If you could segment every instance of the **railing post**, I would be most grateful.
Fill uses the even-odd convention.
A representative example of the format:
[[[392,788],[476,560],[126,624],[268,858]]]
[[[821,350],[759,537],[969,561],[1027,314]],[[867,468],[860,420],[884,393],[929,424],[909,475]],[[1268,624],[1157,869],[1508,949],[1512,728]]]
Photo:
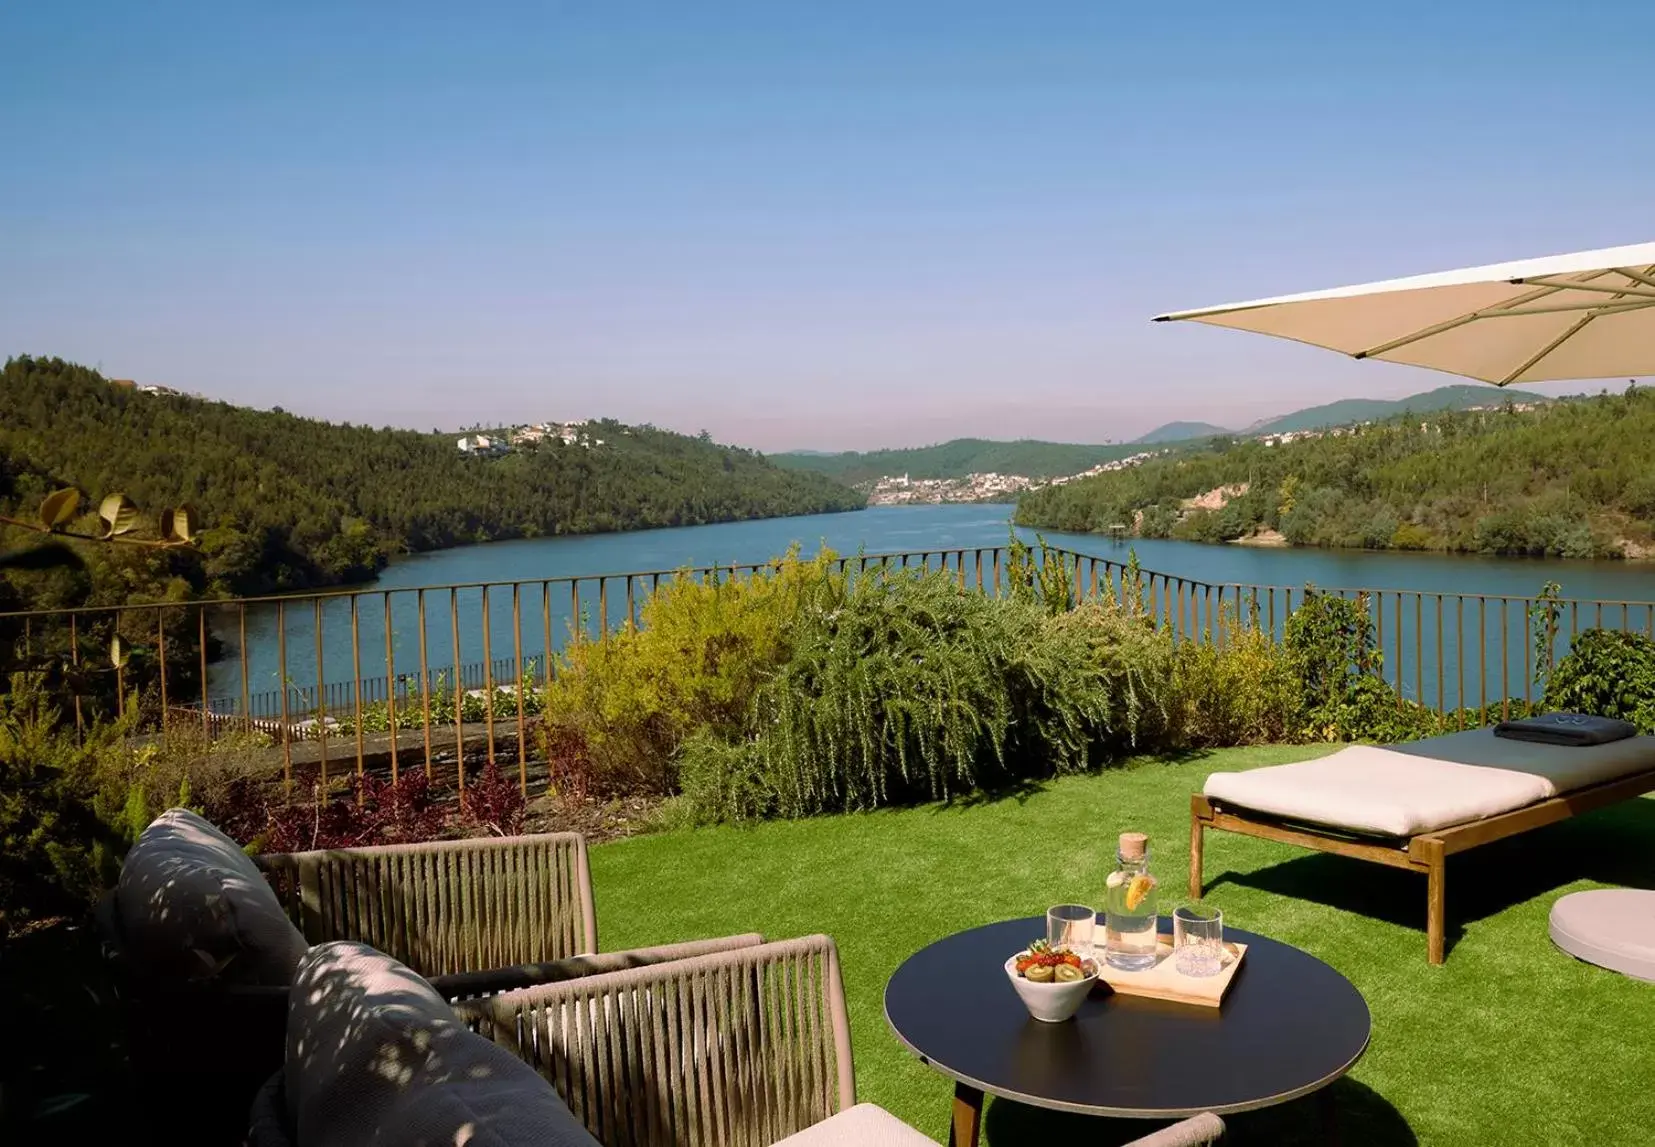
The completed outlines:
[[[291,790],[292,780],[291,741],[291,731],[289,707],[289,680],[287,670],[287,646],[285,628],[285,603],[278,601],[276,609],[276,622],[278,638],[278,670],[281,695],[280,705],[281,739],[283,758],[284,785],[287,790]]]
[[[514,691],[516,698],[517,733],[520,781],[520,792],[527,798],[525,703],[521,640],[520,585],[514,582],[512,589],[514,678]],[[628,575],[628,594],[629,628],[631,624],[632,596],[632,577]]]
[[[349,595],[349,614],[351,629],[353,672],[352,693],[356,756],[356,771],[358,783],[362,781],[364,774],[364,737],[362,709],[362,683],[358,595],[353,593]]]
[[[491,653],[491,638],[492,618],[489,606],[489,586],[483,585],[481,592],[482,636],[484,677],[484,717],[486,729],[485,743],[486,747],[486,763],[492,766],[495,762],[494,701],[494,670]],[[607,633],[606,614],[602,622],[603,632]],[[602,581],[600,581],[600,604],[603,599]]]
[[[383,604],[386,662],[386,702],[389,742],[391,777],[393,786],[398,784],[400,779],[396,710],[396,681],[394,650],[394,624],[390,591],[383,593]]]

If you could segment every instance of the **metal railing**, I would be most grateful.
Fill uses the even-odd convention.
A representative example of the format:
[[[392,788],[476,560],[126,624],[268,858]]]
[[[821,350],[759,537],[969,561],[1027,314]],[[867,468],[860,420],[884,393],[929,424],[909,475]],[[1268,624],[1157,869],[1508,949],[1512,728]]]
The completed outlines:
[[[0,635],[27,653],[51,655],[84,671],[102,661],[98,687],[74,693],[76,723],[123,711],[135,694],[142,724],[162,732],[189,725],[214,738],[233,732],[263,732],[279,745],[284,778],[292,779],[297,753],[327,781],[331,767],[386,760],[393,776],[411,754],[430,775],[438,761],[496,760],[503,746],[516,760],[520,784],[527,790],[531,718],[565,648],[635,626],[647,597],[680,575],[699,581],[745,577],[778,566],[770,562],[491,583],[340,591],[308,595],[0,613]],[[1534,673],[1539,655],[1529,621],[1536,597],[1331,587],[1318,592],[1365,601],[1382,658],[1382,675],[1400,697],[1444,713],[1537,700]],[[1036,563],[1062,561],[1063,581],[1074,602],[1137,591],[1139,608],[1174,640],[1223,644],[1244,629],[1280,638],[1307,591],[1298,587],[1201,582],[1067,549],[1036,547],[1029,555]],[[851,555],[830,562],[838,573],[925,568],[952,572],[962,587],[996,595],[1010,591],[1014,564],[1009,546]],[[1561,599],[1555,656],[1562,656],[1580,629],[1601,626],[1655,634],[1655,602]],[[119,635],[131,658],[118,666],[110,660],[111,638]]]

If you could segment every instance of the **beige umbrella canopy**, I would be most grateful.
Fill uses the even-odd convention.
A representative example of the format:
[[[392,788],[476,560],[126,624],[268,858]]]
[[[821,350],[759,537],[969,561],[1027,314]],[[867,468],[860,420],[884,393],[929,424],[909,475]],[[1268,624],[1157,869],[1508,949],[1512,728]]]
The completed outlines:
[[[1336,350],[1359,359],[1372,358],[1448,372],[1500,385],[1558,380],[1655,375],[1655,242],[1465,269],[1161,315],[1155,321],[1189,320],[1269,334]]]

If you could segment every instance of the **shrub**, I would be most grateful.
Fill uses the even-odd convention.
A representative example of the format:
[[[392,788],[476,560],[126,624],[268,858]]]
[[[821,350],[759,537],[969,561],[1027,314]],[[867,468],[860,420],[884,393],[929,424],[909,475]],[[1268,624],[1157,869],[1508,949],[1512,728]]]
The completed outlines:
[[[694,732],[705,727],[730,738],[745,730],[758,686],[788,655],[792,622],[806,596],[823,585],[843,585],[845,578],[832,570],[833,555],[825,552],[810,562],[800,561],[795,552],[748,578],[704,582],[682,573],[646,600],[638,630],[613,634],[603,641],[573,642],[564,652],[560,669],[546,692],[540,739],[550,761],[576,763],[590,786],[608,791],[626,790],[669,791],[676,782],[673,763],[681,745]]]
[[[1186,643],[1178,646],[1171,692],[1178,705],[1174,741],[1183,746],[1197,748],[1291,741],[1301,736],[1299,719],[1302,703],[1300,683],[1282,647],[1256,625],[1243,628],[1230,624],[1223,645]]]
[[[1044,597],[999,599],[961,590],[950,572],[915,572],[862,577],[849,585],[823,585],[795,623],[792,656],[759,691],[756,714],[756,767],[742,757],[718,759],[719,784],[757,775],[783,815],[862,808],[911,799],[940,799],[1017,780],[1083,769],[1142,744],[1145,729],[1165,727],[1157,702],[1167,676],[1162,640],[1145,621],[1114,605],[1091,605],[1051,615]]]
[[[793,626],[793,654],[759,693],[758,721],[765,772],[778,793],[779,811],[789,815],[865,807],[921,796],[939,799],[977,787],[992,768],[1006,771],[1007,736],[1012,720],[1012,702],[1005,682],[1009,664],[1034,637],[1044,610],[1034,603],[1002,601],[963,592],[948,573],[896,571],[863,575],[850,584],[826,584]]]
[[[526,802],[518,781],[504,775],[494,760],[490,760],[480,775],[468,783],[462,806],[462,819],[466,824],[494,835],[511,836],[521,833],[526,816]]]
[[[679,765],[681,796],[677,804],[687,814],[679,818],[682,823],[699,824],[746,821],[771,816],[776,808],[779,795],[769,780],[757,742],[749,737],[727,742],[704,728],[690,737],[681,750]]]
[[[1404,701],[1382,680],[1383,656],[1377,647],[1369,599],[1365,592],[1352,599],[1318,592],[1307,586],[1303,602],[1287,621],[1283,645],[1288,665],[1300,691],[1296,733],[1305,739],[1323,741],[1368,740],[1388,742],[1439,732],[1441,720],[1424,706]]]
[[[10,677],[8,693],[0,693],[0,933],[31,920],[84,910],[114,880],[120,859],[135,834],[130,822],[144,811],[128,809],[128,792],[108,782],[128,753],[124,740],[133,720],[92,723],[80,737],[46,696],[39,673],[16,673]]]
[[[1633,722],[1641,733],[1655,732],[1655,643],[1643,635],[1613,630],[1588,629],[1575,638],[1571,650],[1551,671],[1545,692],[1545,705],[1551,709],[1591,713]]]

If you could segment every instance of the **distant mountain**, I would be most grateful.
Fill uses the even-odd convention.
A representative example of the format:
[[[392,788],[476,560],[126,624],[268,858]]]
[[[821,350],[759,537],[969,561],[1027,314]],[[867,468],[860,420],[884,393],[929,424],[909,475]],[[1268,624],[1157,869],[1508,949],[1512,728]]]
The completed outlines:
[[[1235,433],[1224,428],[1204,422],[1176,421],[1161,426],[1134,440],[1134,444],[1143,445],[1169,443],[1227,435]]]
[[[1479,407],[1499,407],[1507,401],[1547,403],[1553,399],[1528,391],[1496,388],[1485,384],[1455,384],[1396,400],[1346,399],[1297,411],[1280,417],[1260,421],[1240,432],[1244,437],[1260,436],[1382,420],[1406,412],[1426,413],[1449,409],[1461,410]]]
[[[799,451],[770,455],[770,460],[782,468],[824,474],[840,482],[853,485],[870,483],[881,477],[906,474],[915,479],[959,479],[973,473],[997,473],[1037,478],[1071,475],[1138,452],[1137,446],[1122,444],[1078,444],[1025,440],[1006,442],[977,439],[960,439],[926,447],[831,454]]]
[[[1263,420],[1239,431],[1200,421],[1176,421],[1162,425],[1129,443],[1089,445],[1028,440],[1006,442],[969,438],[924,447],[838,453],[799,450],[768,456],[779,468],[823,474],[845,484],[867,488],[879,478],[906,474],[913,479],[958,479],[974,473],[997,473],[1039,479],[1078,474],[1100,464],[1142,452],[1148,446],[1181,450],[1200,448],[1209,438],[1227,436],[1248,438],[1390,418],[1407,411],[1425,413],[1449,409],[1501,406],[1505,401],[1546,403],[1554,400],[1528,391],[1505,390],[1482,384],[1458,384],[1396,400],[1346,399]]]

